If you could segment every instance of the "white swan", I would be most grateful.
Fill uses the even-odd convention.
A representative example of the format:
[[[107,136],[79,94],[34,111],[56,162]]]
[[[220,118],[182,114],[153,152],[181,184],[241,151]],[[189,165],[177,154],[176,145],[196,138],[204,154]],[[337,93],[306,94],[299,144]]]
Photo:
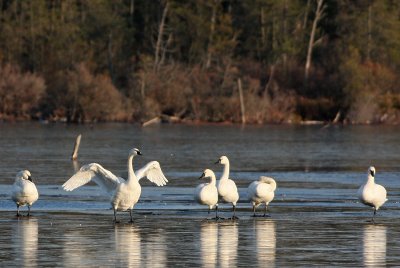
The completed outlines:
[[[196,201],[200,204],[209,206],[209,214],[211,209],[215,206],[216,208],[216,215],[215,219],[218,219],[218,191],[216,185],[216,179],[215,175],[213,171],[209,169],[206,169],[200,177],[199,179],[209,178],[212,180],[208,183],[203,183],[197,186],[195,190],[195,194],[194,197]]]
[[[158,186],[164,186],[168,181],[165,177],[161,169],[160,164],[156,161],[151,161],[135,173],[133,169],[133,158],[137,155],[141,155],[141,152],[135,148],[130,150],[128,160],[128,178],[126,181],[122,178],[118,177],[97,163],[93,163],[82,166],[80,170],[61,186],[67,191],[71,191],[87,183],[92,180],[111,196],[111,202],[114,212],[114,219],[117,223],[116,215],[116,211],[124,211],[129,210],[131,223],[133,222],[132,213],[132,209],[139,199],[141,194],[141,188],[139,181],[141,178],[146,177]]]
[[[230,165],[229,162],[228,158],[225,156],[221,156],[217,162],[215,163],[224,165],[224,169],[220,179],[218,182],[218,186],[217,187],[219,196],[221,197],[223,201],[228,203],[232,203],[233,206],[232,211],[233,209],[233,214],[232,219],[238,219],[235,215],[237,201],[239,200],[239,195],[238,190],[234,181],[230,179],[229,178]]]
[[[252,182],[248,187],[248,197],[252,203],[253,207],[253,214],[254,218],[256,216],[255,211],[256,211],[256,207],[260,205],[261,203],[265,203],[264,217],[266,217],[267,216],[268,206],[270,202],[274,199],[274,192],[276,189],[277,185],[274,179],[269,177],[261,176],[259,180],[257,181]]]
[[[378,209],[389,199],[385,198],[387,197],[387,193],[385,188],[384,187],[380,185],[375,183],[374,179],[376,171],[374,167],[370,166],[368,172],[368,177],[366,182],[359,188],[358,193],[358,197],[361,202],[366,205],[371,206],[374,210],[372,220],[374,223],[374,218]]]
[[[37,189],[32,179],[31,174],[28,170],[24,170],[18,172],[16,176],[15,181],[12,187],[12,192],[11,196],[12,200],[16,203],[17,207],[17,216],[20,216],[19,211],[19,207],[27,205],[28,207],[28,216],[30,216],[30,209],[33,203],[37,201],[39,196]]]

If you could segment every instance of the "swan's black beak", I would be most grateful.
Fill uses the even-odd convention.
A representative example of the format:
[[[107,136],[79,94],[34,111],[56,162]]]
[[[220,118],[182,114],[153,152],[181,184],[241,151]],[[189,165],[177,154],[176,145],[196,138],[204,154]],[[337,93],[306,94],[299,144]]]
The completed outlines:
[[[219,160],[214,163],[215,164],[217,164],[221,163],[221,159],[217,159]]]
[[[205,177],[205,173],[204,173],[197,179],[203,179]]]
[[[143,154],[139,151],[137,151],[138,156],[139,155],[141,155]]]
[[[374,170],[370,170],[370,173],[373,178],[375,175],[375,174]]]
[[[28,180],[32,182],[33,182],[32,177],[30,176],[28,176]]]

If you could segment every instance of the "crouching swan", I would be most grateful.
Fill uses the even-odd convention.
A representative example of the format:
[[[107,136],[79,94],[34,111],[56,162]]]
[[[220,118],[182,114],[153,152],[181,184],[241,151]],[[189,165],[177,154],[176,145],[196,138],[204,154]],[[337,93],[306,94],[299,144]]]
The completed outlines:
[[[24,170],[18,172],[16,176],[15,181],[12,187],[12,192],[11,196],[12,200],[16,203],[17,207],[17,216],[20,216],[19,207],[27,205],[28,207],[28,212],[27,216],[30,216],[30,209],[33,203],[37,201],[39,196],[37,189],[32,179],[31,174],[28,170]]]
[[[269,177],[261,176],[259,180],[257,181],[252,182],[248,187],[248,197],[250,200],[253,206],[253,216],[256,217],[256,207],[260,205],[261,203],[265,203],[264,217],[269,216],[267,215],[268,207],[269,203],[274,199],[274,192],[276,189],[277,185],[274,179]]]
[[[122,178],[115,175],[97,163],[93,163],[82,166],[78,172],[62,185],[63,189],[67,191],[71,191],[87,183],[92,180],[102,188],[107,193],[111,196],[111,204],[114,211],[114,221],[117,223],[116,212],[129,210],[130,214],[130,222],[133,222],[132,213],[132,209],[139,199],[141,194],[141,187],[139,183],[140,179],[144,177],[158,186],[164,186],[168,181],[165,177],[161,169],[160,164],[156,161],[151,161],[135,173],[133,169],[133,158],[137,155],[142,155],[138,149],[135,148],[130,150],[128,160],[128,178],[126,181]]]

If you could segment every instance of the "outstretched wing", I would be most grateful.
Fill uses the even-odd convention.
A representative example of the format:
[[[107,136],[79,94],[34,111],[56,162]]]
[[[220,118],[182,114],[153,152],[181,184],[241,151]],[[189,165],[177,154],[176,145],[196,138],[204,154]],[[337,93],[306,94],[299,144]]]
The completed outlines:
[[[71,178],[62,185],[63,189],[67,191],[71,191],[81,186],[86,184],[92,180],[98,185],[106,192],[110,194],[115,190],[118,184],[119,184],[125,181],[123,179],[116,176],[112,173],[100,165],[96,163],[93,163],[82,166],[78,172],[74,174]]]
[[[135,174],[138,180],[142,178],[147,177],[148,180],[154,183],[158,186],[165,186],[168,181],[164,175],[161,169],[159,162],[155,161],[151,161],[143,167],[135,172]]]

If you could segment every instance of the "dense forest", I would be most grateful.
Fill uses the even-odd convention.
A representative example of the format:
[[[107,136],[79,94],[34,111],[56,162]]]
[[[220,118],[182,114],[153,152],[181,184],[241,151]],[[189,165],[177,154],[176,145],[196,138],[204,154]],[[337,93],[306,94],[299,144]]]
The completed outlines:
[[[117,121],[142,122],[158,116],[173,118],[183,121],[200,122],[293,123],[309,120],[316,120],[352,123],[400,123],[400,0],[199,0],[195,1],[169,0],[0,0],[0,120],[50,120],[75,122]]]

